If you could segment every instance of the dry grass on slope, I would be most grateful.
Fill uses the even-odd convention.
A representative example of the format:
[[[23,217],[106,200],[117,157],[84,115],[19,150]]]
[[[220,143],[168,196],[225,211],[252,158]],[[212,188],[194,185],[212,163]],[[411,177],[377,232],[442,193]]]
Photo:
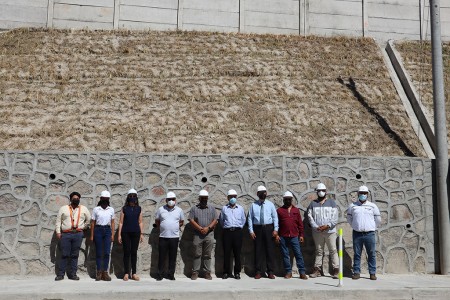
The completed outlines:
[[[434,122],[433,94],[432,69],[431,42],[409,41],[395,43],[395,45],[402,57],[404,65],[410,76],[421,101],[427,110],[427,114],[431,122]],[[450,141],[450,87],[450,42],[442,44],[444,75],[444,91],[446,102],[448,140]]]
[[[144,152],[263,154],[324,155],[410,155],[421,156],[425,155],[393,86],[375,43],[369,39],[329,38],[289,36],[229,34],[189,32],[71,31],[16,30],[3,34],[0,43],[0,110],[1,114],[0,149],[15,149],[101,151],[106,150]]]

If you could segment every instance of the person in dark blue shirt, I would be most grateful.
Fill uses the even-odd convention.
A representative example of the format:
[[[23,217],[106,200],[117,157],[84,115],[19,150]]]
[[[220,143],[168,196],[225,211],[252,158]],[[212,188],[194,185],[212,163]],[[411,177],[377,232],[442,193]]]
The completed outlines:
[[[137,253],[139,242],[143,242],[143,234],[142,211],[140,205],[139,207],[137,192],[135,189],[129,189],[125,205],[122,209],[120,217],[118,233],[118,242],[123,245],[123,249],[124,275],[123,280],[127,282],[131,275],[131,279],[138,281],[140,278],[136,273]],[[130,271],[130,256],[131,258],[131,274]]]

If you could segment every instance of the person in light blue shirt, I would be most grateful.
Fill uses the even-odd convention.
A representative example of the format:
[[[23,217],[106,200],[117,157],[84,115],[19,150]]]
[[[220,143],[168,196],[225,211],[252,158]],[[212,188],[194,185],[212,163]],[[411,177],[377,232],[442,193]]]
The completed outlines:
[[[227,280],[231,274],[231,267],[230,260],[232,250],[235,262],[234,267],[234,279],[240,279],[241,263],[240,257],[241,253],[243,233],[242,227],[244,227],[246,220],[244,208],[237,203],[237,192],[234,190],[228,190],[228,204],[223,207],[220,215],[219,222],[223,229],[223,239],[224,261],[224,272],[222,278]]]
[[[266,267],[268,278],[275,279],[273,272],[273,268],[274,264],[273,260],[274,256],[274,241],[278,236],[278,230],[279,226],[277,213],[274,204],[268,200],[266,200],[267,194],[267,189],[263,186],[259,186],[257,192],[258,200],[253,203],[250,207],[248,215],[248,221],[249,233],[255,244],[255,279],[260,279],[264,273],[262,264],[264,256],[266,257]]]

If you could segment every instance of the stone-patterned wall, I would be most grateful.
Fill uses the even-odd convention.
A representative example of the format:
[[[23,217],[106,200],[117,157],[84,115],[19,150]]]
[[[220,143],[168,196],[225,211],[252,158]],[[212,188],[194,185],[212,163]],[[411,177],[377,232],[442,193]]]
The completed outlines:
[[[144,216],[146,240],[139,248],[138,273],[155,273],[157,266],[157,248],[158,234],[153,227],[155,210],[164,203],[164,196],[169,189],[178,195],[178,204],[187,215],[191,206],[197,202],[198,191],[203,188],[210,191],[210,202],[219,210],[226,202],[226,191],[231,188],[236,189],[239,194],[238,200],[246,209],[256,197],[256,187],[263,183],[268,189],[269,199],[280,205],[284,190],[292,191],[301,209],[305,209],[310,201],[315,198],[314,187],[321,181],[327,185],[330,196],[335,198],[340,210],[340,227],[344,228],[345,254],[345,272],[349,274],[353,253],[350,227],[346,224],[344,212],[350,202],[356,198],[356,189],[363,184],[369,185],[371,196],[382,212],[382,226],[377,234],[378,272],[400,273],[417,272],[434,272],[434,253],[431,161],[427,159],[388,157],[304,157],[282,156],[206,155],[179,155],[94,153],[0,152],[0,275],[36,275],[54,273],[59,253],[54,233],[54,225],[58,208],[68,203],[68,194],[73,191],[82,193],[82,203],[92,209],[96,204],[100,192],[105,189],[111,190],[113,207],[119,211],[124,202],[127,190],[132,187],[137,189]],[[188,226],[184,226],[180,244],[177,272],[189,275],[191,266],[191,249],[192,231]],[[88,243],[83,242],[79,263],[79,270],[93,275],[95,271],[95,249]],[[245,273],[253,273],[253,244],[246,233],[242,256]],[[119,277],[122,271],[122,247],[115,242],[112,253],[111,271]],[[220,275],[222,268],[222,250],[221,231],[218,227],[215,233],[217,239],[213,264],[216,274]],[[307,268],[313,265],[314,247],[310,231],[306,229],[306,240],[303,251]],[[281,258],[277,251],[277,274],[283,275]]]

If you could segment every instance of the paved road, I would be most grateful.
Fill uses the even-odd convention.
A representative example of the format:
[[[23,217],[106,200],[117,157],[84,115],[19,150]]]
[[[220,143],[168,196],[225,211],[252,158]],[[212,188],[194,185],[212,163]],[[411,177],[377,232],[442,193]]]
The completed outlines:
[[[308,299],[312,300],[324,299],[328,300],[337,299],[355,300],[420,299],[430,300],[435,299],[450,300],[450,276],[434,275],[380,275],[377,281],[370,281],[367,275],[363,275],[361,279],[356,281],[345,278],[343,287],[337,287],[338,281],[329,277],[304,280],[296,278],[289,279],[279,278],[272,280],[265,278],[258,280],[244,276],[241,280],[230,279],[224,280],[215,277],[212,281],[201,279],[193,281],[185,277],[177,277],[175,281],[164,280],[159,282],[149,277],[143,277],[140,282],[131,281],[125,282],[119,279],[113,278],[112,282],[98,282],[86,276],[81,277],[81,280],[77,282],[66,279],[56,283],[53,276],[16,278],[0,277],[0,300],[24,299],[28,300],[35,299],[62,299],[66,300],[103,299],[111,300],[116,299],[194,299],[198,300],[207,299],[213,300],[224,299]]]

